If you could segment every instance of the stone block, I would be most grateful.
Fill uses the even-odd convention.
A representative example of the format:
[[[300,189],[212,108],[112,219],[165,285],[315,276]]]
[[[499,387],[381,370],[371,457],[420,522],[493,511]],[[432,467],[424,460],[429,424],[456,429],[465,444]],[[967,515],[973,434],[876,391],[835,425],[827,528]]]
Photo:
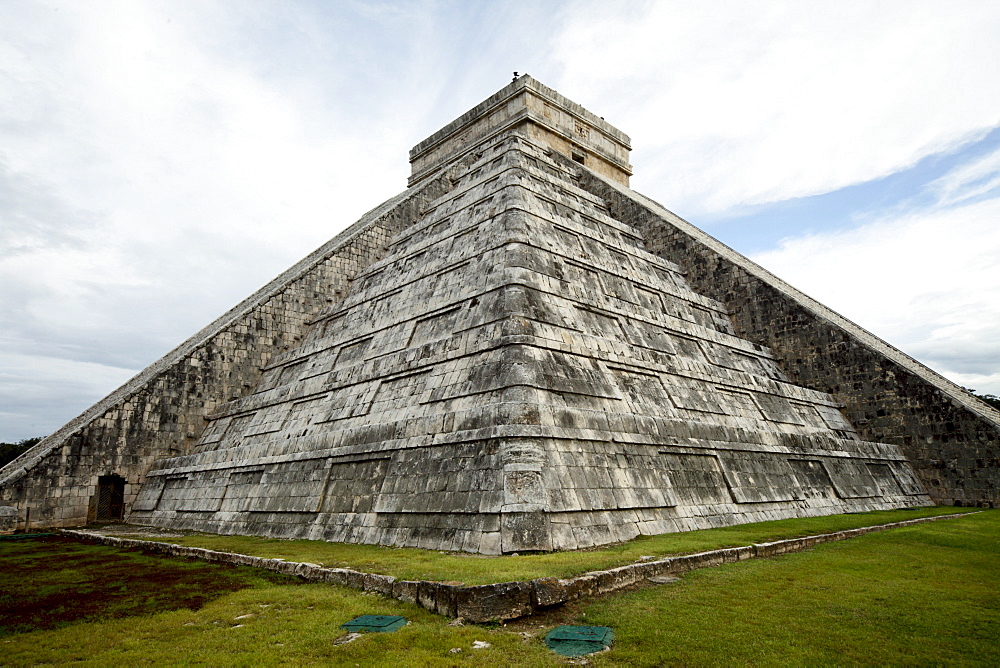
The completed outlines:
[[[552,577],[540,578],[531,581],[532,592],[531,597],[531,605],[535,610],[562,604],[577,597],[573,592],[577,591],[574,587],[574,580],[564,580]]]
[[[394,596],[396,578],[392,576],[383,575],[371,573],[365,573],[363,577],[363,589],[366,591],[373,591],[389,597]]]
[[[417,603],[419,581],[396,580],[392,584],[391,596],[401,601],[409,603]]]
[[[501,514],[501,548],[504,553],[508,553],[524,551],[548,551],[552,549],[552,543],[548,523],[548,518],[544,512],[505,512]]]
[[[459,588],[455,590],[455,614],[471,622],[481,622],[513,619],[531,614],[533,610],[532,601],[532,584],[527,582],[508,582],[495,584]]]

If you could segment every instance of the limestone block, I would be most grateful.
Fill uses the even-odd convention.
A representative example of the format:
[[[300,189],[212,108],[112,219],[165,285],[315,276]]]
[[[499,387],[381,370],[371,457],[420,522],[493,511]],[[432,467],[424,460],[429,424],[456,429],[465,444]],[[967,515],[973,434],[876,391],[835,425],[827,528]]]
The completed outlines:
[[[0,534],[11,534],[17,529],[18,523],[18,511],[16,507],[8,506],[0,506]]]
[[[525,582],[507,582],[495,584],[460,588],[456,594],[456,615],[472,622],[481,622],[513,619],[530,614],[532,610],[532,584]]]

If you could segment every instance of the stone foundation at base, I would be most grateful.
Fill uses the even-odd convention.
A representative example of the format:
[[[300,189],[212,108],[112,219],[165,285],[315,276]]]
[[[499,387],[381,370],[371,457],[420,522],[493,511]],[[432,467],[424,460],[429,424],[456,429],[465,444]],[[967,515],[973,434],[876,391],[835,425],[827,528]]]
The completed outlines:
[[[804,550],[824,543],[849,539],[875,532],[963,516],[963,514],[930,517],[739,547],[719,549],[694,554],[650,560],[602,571],[590,572],[571,578],[540,578],[529,581],[514,581],[468,587],[431,581],[406,581],[390,576],[339,568],[329,569],[314,564],[256,557],[159,542],[111,537],[90,532],[65,530],[61,533],[122,548],[139,548],[171,556],[195,558],[213,562],[250,566],[299,577],[309,581],[338,584],[416,604],[435,613],[450,617],[459,617],[475,623],[515,619],[578,599],[610,593],[631,587],[652,578],[756,558],[771,557]]]
[[[527,551],[580,549],[650,535],[767,520],[925,505],[929,504],[901,456],[891,446],[846,440],[825,451],[787,443],[753,447],[738,443],[703,443],[702,447],[614,442],[604,441],[545,439],[500,440],[398,449],[391,442],[367,451],[362,461],[313,450],[306,459],[228,462],[207,467],[204,460],[192,455],[192,467],[152,471],[131,515],[131,522],[216,533],[311,539],[496,554]],[[543,454],[531,468],[514,464],[508,471],[497,459],[506,442]],[[429,497],[424,490],[441,490]]]

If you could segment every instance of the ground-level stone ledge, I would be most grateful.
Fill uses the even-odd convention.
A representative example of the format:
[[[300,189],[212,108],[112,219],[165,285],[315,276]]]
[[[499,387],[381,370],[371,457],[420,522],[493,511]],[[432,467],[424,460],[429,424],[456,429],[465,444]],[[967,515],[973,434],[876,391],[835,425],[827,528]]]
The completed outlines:
[[[651,577],[676,574],[700,568],[801,551],[822,543],[844,540],[869,533],[968,515],[974,512],[920,518],[829,533],[639,562],[603,571],[589,572],[569,579],[547,578],[472,586],[461,586],[432,581],[399,580],[395,577],[340,568],[325,568],[316,564],[258,557],[161,542],[113,537],[90,531],[63,529],[60,533],[80,539],[123,548],[138,548],[171,556],[196,558],[212,562],[249,566],[300,577],[309,581],[339,584],[417,604],[429,610],[448,617],[461,617],[471,622],[502,621],[530,615],[537,611],[581,598],[609,593],[629,587]]]

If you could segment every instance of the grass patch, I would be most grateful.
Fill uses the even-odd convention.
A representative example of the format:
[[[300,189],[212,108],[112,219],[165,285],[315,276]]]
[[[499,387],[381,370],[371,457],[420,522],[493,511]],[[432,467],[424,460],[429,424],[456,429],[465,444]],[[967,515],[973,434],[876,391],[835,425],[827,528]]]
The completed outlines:
[[[781,665],[922,665],[939,664],[1000,665],[1000,541],[1000,512],[989,511],[968,517],[877,533],[774,559],[764,559],[691,572],[677,584],[651,588],[590,603],[580,613],[587,624],[615,626],[616,650],[594,660],[599,665],[695,665],[740,664]]]
[[[534,639],[496,627],[448,626],[449,620],[414,606],[341,587],[318,584],[300,584],[293,578],[198,561],[146,556],[139,551],[117,549],[64,539],[15,541],[0,546],[4,565],[18,564],[0,573],[1,606],[12,611],[38,604],[40,589],[49,603],[60,601],[67,613],[55,624],[40,616],[24,618],[19,626],[0,637],[0,662],[4,665],[42,665],[75,662],[93,666],[153,664],[177,665],[195,663],[223,665],[324,664],[372,666],[377,665],[459,665],[467,663],[479,666],[546,665],[549,651]],[[411,624],[391,634],[366,634],[349,644],[337,645],[336,641],[347,634],[339,625],[361,614],[404,615]],[[490,642],[489,649],[473,650],[475,640]],[[237,591],[222,591],[228,585]]]
[[[976,515],[869,535],[781,557],[737,563],[684,574],[680,582],[584,602],[514,625],[450,627],[449,621],[414,606],[341,587],[317,584],[291,585],[284,579],[259,579],[242,589],[215,597],[196,610],[186,608],[97,621],[80,621],[58,629],[0,637],[4,665],[80,662],[86,665],[111,665],[207,663],[217,665],[324,664],[354,666],[556,666],[568,663],[545,649],[541,638],[557,624],[607,625],[615,630],[613,650],[589,658],[593,664],[612,666],[691,665],[918,665],[941,664],[992,665],[1000,664],[1000,570],[994,568],[1000,554],[1000,511],[987,511]],[[366,634],[349,644],[336,645],[342,623],[360,614],[399,614],[412,622],[393,634]],[[77,546],[94,554],[141,554],[86,544]],[[17,582],[0,572],[0,590],[23,593]],[[104,569],[102,558],[76,572]],[[38,569],[54,569],[51,552],[48,560],[35,564]],[[164,569],[184,560],[156,558]],[[471,649],[477,639],[492,644],[489,649]],[[218,572],[236,570],[213,564],[203,565]]]
[[[256,569],[228,567],[220,569],[204,562],[189,560],[163,560],[160,556],[81,543],[69,538],[48,537],[0,542],[0,637],[38,629],[53,629],[82,621],[118,617],[126,617],[182,608],[196,610],[215,598],[265,581],[280,580],[291,583],[295,580]]]
[[[210,534],[193,534],[177,538],[150,539],[215,550],[318,564],[328,567],[343,568],[395,576],[407,580],[458,581],[474,585],[551,576],[564,578],[595,570],[602,570],[631,563],[643,556],[667,556],[810,535],[968,510],[950,507],[929,507],[912,510],[897,510],[780,520],[697,531],[640,537],[628,542],[585,551],[544,553],[494,557],[409,548],[391,548],[369,545],[354,545],[319,541],[270,539],[244,536],[225,536]]]

